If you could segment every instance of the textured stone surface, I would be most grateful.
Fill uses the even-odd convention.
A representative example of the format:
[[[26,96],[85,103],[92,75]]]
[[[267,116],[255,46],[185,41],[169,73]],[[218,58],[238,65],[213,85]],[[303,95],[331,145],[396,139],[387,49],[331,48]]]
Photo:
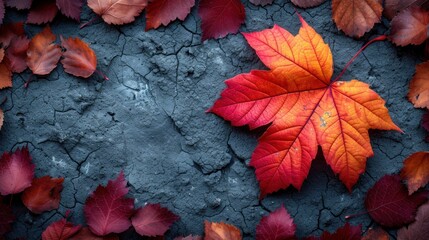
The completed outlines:
[[[313,164],[308,178],[300,191],[290,189],[273,194],[259,202],[258,197],[259,192],[253,169],[247,166],[261,130],[250,132],[247,127],[236,128],[214,115],[205,113],[225,87],[224,80],[251,69],[265,69],[241,35],[230,35],[223,39],[201,42],[200,21],[194,8],[191,15],[183,22],[175,22],[166,27],[144,33],[144,16],[140,16],[134,23],[124,26],[111,26],[99,21],[79,31],[78,24],[59,17],[51,26],[55,34],[80,37],[91,45],[98,57],[99,69],[110,77],[110,81],[103,81],[98,75],[86,80],[67,75],[60,66],[49,76],[39,77],[25,90],[22,83],[31,75],[28,71],[14,77],[14,87],[0,92],[0,99],[8,98],[2,107],[5,111],[5,123],[0,133],[0,150],[4,151],[28,144],[35,163],[37,176],[48,175],[65,178],[60,209],[39,215],[32,215],[23,210],[19,212],[20,216],[8,238],[24,237],[38,240],[42,230],[52,222],[62,217],[67,209],[74,211],[70,221],[83,224],[83,205],[88,194],[99,184],[105,184],[123,169],[129,182],[132,196],[136,198],[136,207],[148,202],[160,203],[182,217],[168,234],[168,239],[178,235],[202,234],[204,220],[229,222],[240,228],[246,239],[254,239],[255,227],[262,216],[284,204],[294,218],[298,236],[317,235],[323,230],[332,231],[344,224],[344,216],[363,211],[365,192],[384,174],[398,172],[404,158],[415,151],[428,149],[424,141],[425,133],[419,125],[422,113],[406,101],[407,85],[420,58],[412,48],[399,49],[388,42],[373,43],[351,66],[344,76],[344,80],[357,79],[370,84],[386,101],[393,119],[406,133],[371,131],[371,140],[375,156],[367,161],[367,169],[350,194],[319,155]],[[351,57],[372,36],[387,33],[388,23],[378,24],[376,28],[359,40],[347,37],[335,27],[331,19],[330,1],[316,8],[300,11],[305,19],[320,33],[332,49],[337,74]],[[241,27],[241,31],[257,31],[278,24],[296,34],[300,24],[293,7],[288,1],[277,0],[272,6],[256,7],[246,1],[246,24]],[[362,223],[364,230],[373,224],[366,214],[351,220],[352,224]],[[88,21],[96,15],[85,7],[82,22]],[[8,12],[6,20],[15,20],[23,16]],[[41,27],[27,26],[27,31],[33,36]],[[123,239],[137,238],[131,230],[123,235]]]

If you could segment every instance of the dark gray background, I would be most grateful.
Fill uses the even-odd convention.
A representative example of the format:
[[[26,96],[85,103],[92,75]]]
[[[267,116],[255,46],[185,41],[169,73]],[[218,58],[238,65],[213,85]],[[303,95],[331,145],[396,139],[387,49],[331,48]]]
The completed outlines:
[[[240,228],[246,240],[254,238],[255,228],[261,217],[283,204],[294,218],[298,236],[319,235],[322,230],[333,231],[345,223],[344,216],[364,211],[364,198],[368,189],[383,175],[398,172],[405,157],[416,151],[427,149],[424,130],[419,126],[422,111],[415,109],[406,99],[409,81],[419,60],[416,48],[396,48],[388,41],[372,44],[350,67],[344,76],[344,80],[357,79],[370,84],[384,99],[394,121],[406,133],[371,131],[371,142],[376,156],[368,160],[366,170],[350,194],[320,156],[314,161],[309,175],[300,192],[291,188],[271,195],[258,202],[258,185],[252,168],[247,165],[262,129],[251,132],[247,127],[236,128],[215,115],[205,113],[224,89],[224,80],[252,69],[266,69],[241,35],[230,35],[222,39],[201,42],[200,20],[194,7],[191,14],[184,22],[176,21],[168,26],[145,32],[144,14],[131,24],[123,26],[110,26],[99,20],[80,31],[76,22],[58,16],[52,25],[54,34],[79,37],[91,44],[98,57],[99,69],[111,77],[108,82],[95,75],[86,81],[66,74],[60,65],[50,76],[39,77],[25,90],[23,85],[30,75],[30,71],[14,76],[14,87],[0,92],[1,97],[7,96],[7,101],[2,107],[5,112],[5,122],[0,134],[0,150],[9,151],[28,144],[35,164],[37,176],[65,177],[60,209],[39,215],[33,215],[24,210],[18,211],[19,218],[9,236],[38,239],[43,229],[63,216],[67,208],[73,211],[71,222],[84,224],[83,205],[88,195],[99,184],[105,184],[123,169],[129,182],[130,196],[135,198],[137,207],[149,203],[160,203],[182,217],[173,226],[168,236],[202,234],[204,220],[228,222]],[[316,29],[333,50],[336,75],[368,39],[387,32],[389,24],[386,20],[359,40],[347,37],[332,23],[330,0],[319,7],[305,10],[298,9],[308,23]],[[258,8],[246,1],[246,21],[239,31],[258,31],[278,24],[295,34],[301,25],[290,1],[276,0],[273,5]],[[365,230],[374,224],[366,214],[351,220],[352,225],[362,223]],[[15,21],[25,15],[8,9],[6,20]],[[81,21],[85,22],[96,16],[85,6]],[[26,29],[31,37],[43,28],[27,25]],[[131,230],[122,237],[129,240],[134,234]]]

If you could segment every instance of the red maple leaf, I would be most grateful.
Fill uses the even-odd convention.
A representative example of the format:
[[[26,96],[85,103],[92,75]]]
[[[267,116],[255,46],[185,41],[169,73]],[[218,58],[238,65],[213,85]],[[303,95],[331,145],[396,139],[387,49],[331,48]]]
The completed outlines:
[[[179,217],[166,208],[162,208],[160,204],[146,204],[143,208],[139,208],[135,214],[132,218],[132,224],[137,232],[138,233],[143,236],[162,236],[170,227],[173,223],[179,219]]]
[[[68,240],[74,235],[81,229],[81,225],[75,226],[72,223],[68,222],[66,218],[57,221],[50,224],[42,234],[42,240]]]
[[[29,188],[26,189],[21,197],[23,204],[32,212],[37,214],[41,214],[43,212],[52,210],[58,208],[61,198],[60,194],[63,188],[64,178],[52,178],[49,176],[43,176],[45,177],[37,178],[33,179],[32,184]]]
[[[20,193],[30,186],[34,175],[34,169],[36,167],[32,164],[30,155],[27,147],[23,147],[20,149],[18,148],[15,152],[11,154],[7,152],[4,152],[0,160],[0,195],[6,195]]]
[[[167,26],[170,22],[176,20],[174,19],[179,19],[183,21],[188,15],[191,9],[195,4],[195,0],[155,0],[150,2],[146,9],[146,25],[145,30],[147,31],[151,29],[155,29],[162,25]]]
[[[256,229],[256,240],[286,240],[295,239],[296,226],[293,221],[293,220],[285,208],[283,206],[272,212],[269,215],[262,218]]]
[[[131,222],[130,218],[134,212],[134,199],[124,197],[128,192],[127,184],[123,172],[121,172],[116,180],[109,180],[109,181],[106,187],[99,185],[95,191],[87,198],[84,208],[84,214],[88,225],[91,231],[97,235],[104,236],[113,233],[120,233],[126,230],[131,226]]]

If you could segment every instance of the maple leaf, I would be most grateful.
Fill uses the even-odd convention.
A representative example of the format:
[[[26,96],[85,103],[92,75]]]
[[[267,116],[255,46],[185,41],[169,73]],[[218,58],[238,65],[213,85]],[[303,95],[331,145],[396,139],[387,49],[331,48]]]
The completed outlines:
[[[198,13],[202,21],[201,25],[202,31],[202,42],[210,38],[220,38],[225,36],[230,33],[236,33],[243,22],[244,24],[245,16],[245,10],[243,5],[240,0],[200,0],[199,6]]]
[[[106,236],[98,236],[93,234],[88,228],[84,227],[75,235],[68,240],[119,240],[119,238],[117,235],[113,234]]]
[[[88,225],[91,231],[97,235],[104,236],[113,233],[120,233],[128,229],[131,225],[130,217],[134,214],[134,199],[127,198],[124,196],[128,193],[127,182],[122,171],[117,178],[117,179],[109,181],[106,187],[99,185],[95,191],[87,198],[84,208],[84,214]]]
[[[50,27],[46,27],[44,30],[32,38],[30,42],[29,47],[27,51],[27,63],[28,67],[32,70],[33,74],[42,75],[46,75],[50,73],[56,67],[58,62],[62,55],[60,47],[54,43],[56,37],[51,31]]]
[[[150,2],[146,9],[146,25],[145,30],[147,31],[151,29],[155,29],[161,25],[167,26],[170,22],[176,20],[174,19],[179,19],[183,21],[188,15],[191,9],[195,4],[195,0],[154,0]]]
[[[232,225],[224,223],[217,223],[205,221],[205,236],[204,240],[240,240],[242,239],[240,230],[236,227]]]
[[[4,57],[2,62],[0,62],[0,89],[6,88],[8,87],[12,87],[12,72],[10,68],[7,63],[8,62],[7,57]]]
[[[347,222],[344,226],[340,228],[334,233],[330,233],[326,231],[324,231],[320,238],[320,240],[340,240],[344,239],[351,240],[361,240],[361,225],[357,226],[353,226],[351,225]]]
[[[384,229],[377,227],[379,228],[370,228],[362,238],[362,240],[390,240],[390,238],[387,232],[383,230]]]
[[[365,32],[369,31],[374,25],[376,23],[380,22],[381,17],[383,9],[380,0],[332,0],[332,11],[333,19],[338,28],[343,31],[347,35],[353,37],[359,37],[363,36]]]
[[[25,36],[17,36],[11,42],[9,46],[6,51],[6,54],[9,61],[9,67],[12,72],[16,73],[20,73],[27,69],[27,65],[26,61],[27,55],[27,51],[29,47],[30,40]]]
[[[162,236],[170,227],[173,223],[179,219],[179,217],[170,211],[166,208],[162,208],[160,204],[146,204],[143,208],[139,208],[135,214],[132,218],[132,224],[137,232],[142,236]]]
[[[24,26],[22,22],[18,22],[16,23],[4,24],[0,26],[0,44],[4,47],[2,48],[6,48],[9,46],[12,39],[18,36],[22,36],[25,35],[24,28]]]
[[[302,8],[306,8],[315,7],[326,1],[324,0],[291,0],[291,2],[297,6]]]
[[[272,71],[253,71],[247,74],[241,74],[226,81],[227,88],[209,111],[214,113],[231,122],[233,126],[249,125],[251,129],[271,124],[259,140],[250,163],[256,170],[256,174],[261,190],[261,197],[292,185],[299,190],[308,174],[311,162],[316,156],[318,145],[321,145],[326,161],[347,187],[349,191],[364,171],[367,158],[373,155],[369,139],[368,129],[400,130],[392,121],[384,104],[384,100],[373,91],[365,83],[355,80],[349,82],[337,81],[342,74],[332,81],[333,67],[332,55],[328,45],[324,43],[322,37],[299,16],[302,27],[296,36],[276,25],[271,29],[253,33],[245,33],[244,36],[262,61]]]
[[[55,0],[49,0],[47,1],[37,1],[34,7],[32,7],[28,15],[27,20],[26,22],[32,24],[43,24],[48,23],[53,21],[58,12],[58,9],[56,5]]]
[[[384,9],[384,14],[388,19],[392,19],[395,16],[400,12],[405,9],[413,5],[415,5],[419,6],[428,1],[429,0],[385,0]]]
[[[273,2],[273,0],[251,0],[249,1],[255,5],[266,6],[264,5],[272,4]]]
[[[173,239],[175,240],[202,240],[204,239],[200,236],[196,236],[188,235],[190,236],[182,237],[177,237]]]
[[[3,1],[4,0],[0,0],[0,24],[4,23],[3,22],[3,20],[5,13],[5,5]]]
[[[427,201],[428,191],[424,191],[408,195],[408,191],[404,184],[401,183],[401,178],[396,175],[386,175],[379,180],[367,193],[365,201],[365,206],[370,216],[378,223],[387,227],[398,227],[413,222],[414,220],[417,208],[422,204]]]
[[[392,19],[391,26],[391,31],[390,38],[392,42],[399,46],[403,46],[411,44],[416,45],[422,44],[428,37],[429,31],[429,11],[417,6],[413,6],[409,8],[402,11]]]
[[[66,16],[75,20],[78,21],[80,20],[80,15],[82,10],[83,2],[82,0],[72,0],[74,1],[66,0],[56,0],[56,5],[61,12],[63,14]]]
[[[256,229],[256,239],[265,240],[282,240],[295,239],[296,226],[293,221],[293,220],[285,208],[283,206],[272,212],[269,215],[262,218]]]
[[[415,222],[411,223],[408,227],[404,227],[398,230],[397,235],[397,239],[400,240],[427,240],[429,237],[429,202],[420,207],[417,212]]]
[[[31,163],[31,157],[28,150],[28,147],[22,147],[21,149],[19,148],[13,153],[4,152],[0,160],[0,194],[4,196],[5,195],[20,193],[30,186],[34,175],[34,170],[35,166]]]
[[[419,108],[429,108],[429,61],[425,62],[417,65],[415,74],[409,85],[409,92],[407,96],[409,101],[413,103],[414,107]]]
[[[66,72],[75,76],[87,78],[91,76],[95,72],[97,64],[97,60],[95,52],[89,47],[89,45],[78,38],[72,38],[64,39],[61,35],[61,46],[67,50],[63,54],[64,59],[60,62],[63,64],[65,72]]]
[[[33,179],[31,186],[24,191],[21,197],[23,203],[32,213],[40,214],[46,211],[50,211],[58,208],[61,198],[60,194],[63,188],[64,178],[53,178],[49,176],[43,176],[45,177],[37,178]]]
[[[15,219],[15,217],[13,214],[12,210],[9,206],[4,204],[0,202],[0,236],[8,232],[12,229],[12,226],[11,226]],[[1,197],[0,199],[1,201]]]
[[[401,178],[407,181],[409,194],[411,194],[418,190],[421,187],[425,186],[429,181],[429,152],[418,152],[413,154],[404,160],[404,165],[401,171]]]
[[[42,234],[42,240],[68,240],[74,235],[81,229],[81,225],[75,226],[72,223],[68,222],[66,218],[63,218],[49,225],[46,229]]]
[[[111,24],[120,25],[129,23],[134,21],[136,16],[140,14],[147,5],[147,0],[114,0],[106,1],[92,0],[88,0],[88,6],[97,14],[101,16],[106,23]]]

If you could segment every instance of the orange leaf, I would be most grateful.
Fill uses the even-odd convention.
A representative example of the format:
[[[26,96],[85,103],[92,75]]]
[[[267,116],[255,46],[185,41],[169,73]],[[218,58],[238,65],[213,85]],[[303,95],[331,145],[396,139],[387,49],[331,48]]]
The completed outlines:
[[[418,45],[423,43],[428,37],[429,31],[428,32],[429,24],[429,10],[424,10],[422,7],[413,6],[409,8],[404,10],[397,15],[393,18],[391,23],[392,27],[390,38],[395,44],[399,46],[403,46],[411,44]]]
[[[346,35],[353,37],[359,37],[363,36],[365,32],[369,31],[374,25],[376,23],[380,22],[381,17],[383,8],[379,0],[333,0],[332,3],[333,19],[339,29],[344,31]]]
[[[66,72],[75,76],[87,78],[93,74],[96,69],[97,63],[97,59],[95,53],[86,43],[81,40],[77,38],[73,38],[65,39],[61,36],[61,41],[62,47],[66,49],[66,52],[62,54],[64,58],[61,62],[63,65]]]
[[[8,87],[12,87],[12,72],[10,68],[6,62],[7,62],[7,57],[4,57],[2,62],[0,62],[0,89],[6,88]]]
[[[234,226],[229,224],[223,223],[216,223],[205,221],[205,236],[204,240],[240,240],[242,239],[240,230]]]
[[[407,181],[408,185],[408,190],[409,194],[411,194],[418,190],[421,187],[425,186],[429,181],[429,152],[417,152],[408,157],[404,162],[403,170],[402,168],[401,173],[401,178]]]
[[[409,101],[413,103],[415,108],[429,108],[429,61],[416,65],[416,72],[414,76],[409,85],[409,92],[407,96],[408,96]]]
[[[56,37],[48,26],[42,32],[33,37],[30,43],[27,53],[27,64],[34,74],[41,75],[47,75],[56,67],[59,60],[62,54],[59,46],[52,42],[56,41]]]
[[[92,0],[88,0],[88,6],[97,14],[101,16],[106,23],[111,24],[120,25],[130,23],[134,21],[136,16],[140,14],[147,5],[147,0],[112,0],[106,1]]]
[[[64,178],[52,178],[49,176],[44,176],[44,177],[33,179],[31,186],[25,190],[22,196],[22,201],[25,206],[32,212],[37,214],[41,214],[43,212],[52,210],[58,208],[61,197],[60,193],[62,192],[63,186]]]
[[[231,122],[233,126],[249,125],[252,129],[272,123],[261,137],[249,164],[255,168],[261,191],[261,197],[292,185],[299,190],[308,173],[312,162],[316,155],[319,144],[327,162],[347,187],[349,191],[364,171],[367,158],[373,156],[368,129],[400,130],[392,121],[384,105],[385,101],[365,83],[355,80],[348,82],[330,80],[333,73],[333,59],[328,45],[324,43],[322,37],[300,17],[302,25],[298,35],[294,36],[278,26],[259,32],[243,34],[248,42],[252,46],[263,63],[272,70],[266,71],[255,71],[245,74],[241,74],[226,81],[228,88],[223,92],[210,111]]]

